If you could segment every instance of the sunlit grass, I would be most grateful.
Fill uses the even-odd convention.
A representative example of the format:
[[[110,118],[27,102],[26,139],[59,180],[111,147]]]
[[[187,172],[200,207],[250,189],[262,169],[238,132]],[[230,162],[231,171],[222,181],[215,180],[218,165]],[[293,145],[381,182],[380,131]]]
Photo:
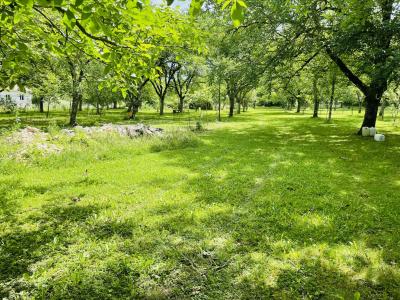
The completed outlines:
[[[378,122],[378,129],[387,135],[387,142],[381,143],[355,135],[362,118],[356,113],[337,111],[333,123],[328,124],[322,119],[311,119],[309,114],[298,114],[277,109],[256,109],[216,124],[214,114],[209,111],[204,131],[194,133],[188,130],[188,115],[159,117],[154,113],[146,112],[138,116],[140,120],[166,128],[167,132],[164,138],[131,139],[112,136],[59,141],[65,149],[62,153],[45,157],[35,154],[20,162],[8,155],[11,150],[5,142],[0,145],[0,296],[12,298],[103,299],[117,298],[178,299],[353,299],[358,291],[363,299],[400,299],[400,220],[399,216],[400,128],[394,127],[390,119]],[[81,123],[129,122],[122,111],[109,113],[93,122],[92,117],[81,116]],[[10,122],[4,114],[0,118],[0,126],[4,128]],[[41,120],[33,122],[46,128],[51,124]],[[66,113],[58,114],[61,125],[67,118]],[[28,125],[30,121],[22,116],[23,124]]]

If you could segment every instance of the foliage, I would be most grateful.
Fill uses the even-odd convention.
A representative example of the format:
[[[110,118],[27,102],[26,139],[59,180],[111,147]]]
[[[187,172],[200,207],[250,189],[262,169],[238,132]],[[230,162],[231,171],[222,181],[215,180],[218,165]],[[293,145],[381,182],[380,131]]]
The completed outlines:
[[[15,101],[10,98],[5,97],[1,97],[0,100],[0,108],[1,108],[6,112],[11,113],[15,111],[17,107],[17,105]]]
[[[113,80],[104,80],[103,85],[112,85],[113,92],[120,91],[125,98],[132,81],[136,82],[143,77],[155,79],[159,76],[157,62],[162,52],[185,48],[189,48],[196,51],[203,51],[198,34],[189,18],[168,8],[158,8],[151,5],[149,1],[139,2],[135,0],[118,2],[109,0],[95,1],[76,1],[61,0],[49,6],[46,2],[39,1],[7,1],[1,5],[1,26],[2,30],[1,57],[2,68],[0,72],[2,80],[0,87],[13,86],[16,82],[25,85],[24,78],[36,65],[31,63],[40,59],[44,53],[54,59],[60,59],[64,61],[71,75],[72,99],[70,125],[75,124],[79,104],[82,100],[81,87],[85,74],[85,68],[89,61],[96,60],[105,64],[104,73],[112,75]],[[101,5],[101,9],[95,8]],[[129,82],[124,81],[129,78]]]
[[[366,108],[363,126],[375,126],[377,112],[382,96],[387,89],[388,85],[395,77],[400,64],[399,49],[399,2],[391,0],[379,1],[320,1],[308,0],[279,2],[251,0],[246,3],[250,7],[245,22],[237,29],[241,37],[242,45],[250,45],[247,51],[252,60],[253,64],[263,64],[267,67],[265,72],[271,77],[275,75],[276,67],[301,65],[294,74],[300,71],[318,56],[324,56],[336,64],[342,74],[364,94],[366,101]]]
[[[199,108],[204,110],[207,109],[209,110],[212,109],[212,100],[213,98],[210,89],[204,88],[200,90],[197,90],[188,95],[189,108],[193,109],[197,109]]]

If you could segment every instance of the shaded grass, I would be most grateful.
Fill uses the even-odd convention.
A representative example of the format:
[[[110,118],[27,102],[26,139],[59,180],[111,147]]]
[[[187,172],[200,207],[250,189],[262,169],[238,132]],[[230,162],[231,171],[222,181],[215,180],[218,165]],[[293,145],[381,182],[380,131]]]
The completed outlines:
[[[21,295],[43,299],[108,299],[112,298],[233,299],[352,299],[358,291],[363,299],[400,299],[400,253],[399,188],[400,162],[398,158],[400,147],[400,132],[388,122],[379,122],[379,129],[389,135],[385,143],[377,143],[352,134],[360,122],[360,117],[342,113],[330,124],[301,115],[274,110],[258,109],[217,124],[209,123],[208,130],[195,137],[179,136],[154,141],[108,138],[72,144],[71,149],[61,155],[46,158],[36,157],[24,164],[4,159],[0,163],[1,224],[0,229],[0,296],[17,298]],[[79,196],[80,202],[70,201]],[[174,126],[183,124],[169,121]]]

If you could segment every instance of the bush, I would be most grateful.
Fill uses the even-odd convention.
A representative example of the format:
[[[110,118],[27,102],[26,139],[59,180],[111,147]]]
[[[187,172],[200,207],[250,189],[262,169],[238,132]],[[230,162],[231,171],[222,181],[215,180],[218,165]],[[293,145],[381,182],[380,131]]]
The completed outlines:
[[[197,121],[196,124],[195,130],[200,131],[202,131],[203,130],[203,126],[201,122],[199,121]]]
[[[12,100],[8,98],[0,98],[0,108],[2,108],[5,112],[10,113],[14,112],[15,111],[17,106],[16,104],[17,103]]]

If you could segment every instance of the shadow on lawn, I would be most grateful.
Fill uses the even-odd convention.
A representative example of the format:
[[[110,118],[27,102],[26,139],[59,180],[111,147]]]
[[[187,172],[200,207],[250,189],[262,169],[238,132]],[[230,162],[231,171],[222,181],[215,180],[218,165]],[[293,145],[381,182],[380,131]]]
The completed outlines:
[[[13,192],[16,187],[20,186],[21,182],[19,180],[11,179],[6,180],[0,180],[0,220],[5,220],[9,221],[13,218],[15,213],[18,209],[18,204],[16,200],[16,196]]]
[[[26,220],[20,223],[15,223],[13,227],[8,229],[6,233],[1,237],[0,244],[0,280],[13,284],[13,280],[26,273],[31,273],[30,269],[34,264],[46,258],[67,247],[69,239],[73,240],[73,233],[69,230],[79,223],[84,223],[87,218],[99,211],[99,207],[91,205],[83,206],[72,205],[66,206],[52,206],[46,206]],[[9,297],[7,289],[0,291],[0,296]],[[18,290],[18,279],[14,283],[17,285],[16,290]]]
[[[124,219],[107,217],[103,219],[87,220],[104,209],[97,206],[76,204],[48,206],[28,218],[35,226],[29,229],[18,225],[2,238],[0,249],[0,279],[9,281],[21,277],[35,263],[57,254],[76,242],[72,228],[99,245],[115,240],[122,241],[112,257],[102,256],[111,263],[99,271],[97,265],[82,271],[83,280],[77,281],[71,279],[77,270],[67,270],[64,275],[45,282],[44,297],[106,299],[110,298],[175,299],[201,298],[218,299],[297,299],[301,298],[322,299],[341,298],[352,299],[357,291],[366,299],[400,298],[398,235],[400,227],[396,213],[399,209],[397,175],[399,164],[397,157],[400,137],[392,136],[388,144],[374,143],[351,134],[352,127],[324,124],[322,120],[288,117],[283,114],[275,114],[276,119],[251,127],[242,122],[250,116],[237,117],[232,123],[237,127],[203,133],[204,144],[199,147],[160,152],[167,164],[186,169],[196,176],[183,177],[179,188],[195,195],[194,201],[186,203],[159,203]],[[0,296],[8,297],[6,290]]]
[[[304,297],[321,298],[337,296],[352,297],[358,290],[367,298],[399,297],[400,278],[397,265],[400,261],[400,254],[396,252],[400,227],[395,211],[399,211],[397,175],[399,168],[398,154],[399,136],[393,135],[387,144],[380,144],[348,133],[351,129],[347,126],[337,127],[331,124],[316,124],[315,120],[301,119],[287,126],[272,123],[243,130],[219,130],[205,136],[207,146],[189,150],[164,153],[172,164],[185,167],[198,174],[195,178],[187,181],[185,189],[195,191],[197,204],[201,213],[196,226],[200,224],[210,233],[231,238],[235,248],[230,257],[246,255],[253,252],[269,253],[270,257],[279,260],[280,267],[271,267],[270,272],[279,272],[275,282],[279,288],[260,289],[265,282],[256,283],[256,276],[250,280],[244,290],[253,290],[254,294],[244,298],[268,298],[268,294],[278,296],[273,293],[280,291],[290,298]],[[172,234],[188,234],[195,221],[183,212],[166,218],[162,225]],[[223,275],[229,277],[235,274],[235,278],[226,279],[233,284],[243,277],[242,271],[230,265],[230,271]],[[264,276],[268,271],[268,258],[258,265],[259,270],[246,270]],[[348,251],[351,262],[334,264],[341,252]],[[327,249],[313,256],[308,254],[309,248],[322,246]],[[364,265],[358,271],[356,260],[361,255],[366,256]],[[277,243],[288,243],[288,248],[277,249]],[[296,261],[296,267],[283,267],[292,261]],[[297,258],[286,257],[286,253],[293,253]],[[360,244],[359,248],[352,248],[352,244]],[[242,268],[247,269],[245,261]]]

